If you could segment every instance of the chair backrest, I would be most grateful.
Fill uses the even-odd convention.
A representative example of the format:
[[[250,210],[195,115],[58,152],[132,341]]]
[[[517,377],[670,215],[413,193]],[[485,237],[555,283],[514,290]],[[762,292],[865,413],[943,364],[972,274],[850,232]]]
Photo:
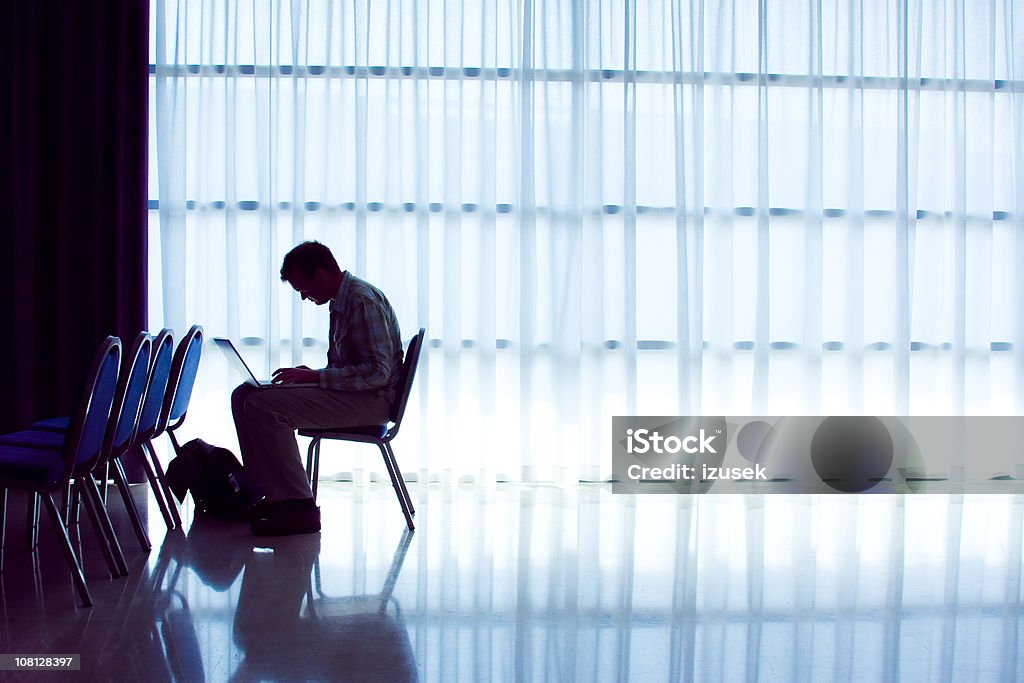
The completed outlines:
[[[140,413],[138,426],[134,440],[139,441],[151,438],[155,435],[160,417],[169,378],[174,349],[173,331],[165,328],[152,341],[152,360],[150,364],[144,401]]]
[[[65,462],[65,481],[71,476],[76,465],[87,462],[97,456],[101,450],[116,389],[121,355],[121,344],[119,339],[109,335],[101,344],[95,356],[87,378],[82,399],[72,419],[63,454]]]
[[[179,343],[173,359],[160,419],[157,428],[157,433],[177,426],[187,411],[199,365],[202,351],[203,335],[203,327],[194,324]]]
[[[419,331],[409,344],[404,361],[396,398],[389,417],[396,426],[390,431],[397,434],[397,429],[401,422],[408,402],[420,355],[425,335],[425,328],[421,327]]]
[[[119,456],[127,449],[137,428],[140,410],[148,379],[152,345],[151,338],[147,332],[140,332],[129,351],[124,355],[116,393],[111,410],[109,423],[101,454],[102,459]]]

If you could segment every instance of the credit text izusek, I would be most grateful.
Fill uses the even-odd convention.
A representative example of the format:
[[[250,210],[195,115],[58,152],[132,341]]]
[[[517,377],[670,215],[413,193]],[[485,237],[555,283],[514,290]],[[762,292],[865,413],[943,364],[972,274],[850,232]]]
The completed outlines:
[[[719,467],[701,464],[699,470],[696,465],[685,465],[677,463],[662,467],[645,467],[633,464],[627,468],[627,475],[630,479],[639,480],[663,480],[668,481],[691,480],[709,481],[716,480],[756,480],[767,481],[766,469],[760,465],[755,465],[751,467]]]

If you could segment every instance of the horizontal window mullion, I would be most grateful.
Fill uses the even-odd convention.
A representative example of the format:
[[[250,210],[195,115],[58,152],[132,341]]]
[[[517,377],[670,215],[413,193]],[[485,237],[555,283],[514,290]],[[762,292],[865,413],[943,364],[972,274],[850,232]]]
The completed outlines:
[[[545,82],[619,82],[765,86],[838,89],[899,90],[906,88],[925,91],[1004,92],[1024,89],[1024,81],[935,78],[928,77],[905,79],[896,77],[868,76],[735,73],[600,69],[534,69],[458,67],[359,66],[180,64],[149,64],[150,75],[162,77],[280,77],[346,79],[474,80],[527,80]]]
[[[423,205],[408,203],[389,205],[382,202],[371,202],[358,206],[353,201],[332,204],[316,201],[310,201],[298,204],[284,200],[268,206],[256,200],[244,200],[231,203],[221,200],[202,202],[187,200],[165,208],[170,210],[205,211],[257,211],[261,210],[284,211],[300,210],[305,212],[414,213],[474,213],[505,214],[516,213],[520,210],[513,204],[499,203],[489,210],[475,203],[466,203],[447,206],[436,202]],[[566,217],[580,214],[590,216],[623,214],[627,215],[672,217],[681,214],[690,217],[701,215],[720,218],[761,216],[764,212],[755,207],[741,206],[729,210],[705,207],[702,215],[695,211],[681,211],[673,206],[658,206],[638,205],[632,208],[617,204],[605,204],[598,206],[588,206],[580,212],[546,207],[536,207],[532,210],[535,215]],[[921,221],[963,220],[969,222],[1008,221],[1016,220],[1016,213],[998,210],[985,214],[961,213],[950,211],[915,210],[912,218]],[[899,216],[897,210],[883,209],[867,209],[859,212],[837,208],[825,208],[817,217],[822,219],[851,218],[871,220],[895,219]],[[768,207],[767,212],[768,217],[803,219],[814,216],[813,212],[785,207]],[[149,199],[148,210],[157,211],[161,209],[160,199]]]

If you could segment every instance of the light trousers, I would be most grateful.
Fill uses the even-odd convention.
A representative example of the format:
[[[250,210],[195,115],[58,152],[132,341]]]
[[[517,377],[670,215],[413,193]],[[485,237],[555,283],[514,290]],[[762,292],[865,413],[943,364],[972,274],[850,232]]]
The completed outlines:
[[[250,481],[259,486],[269,501],[313,497],[294,431],[298,429],[328,429],[387,424],[390,410],[390,401],[383,391],[354,392],[338,391],[309,387],[294,387],[278,386],[262,388],[243,383],[235,389],[231,398],[233,415],[244,465]]]

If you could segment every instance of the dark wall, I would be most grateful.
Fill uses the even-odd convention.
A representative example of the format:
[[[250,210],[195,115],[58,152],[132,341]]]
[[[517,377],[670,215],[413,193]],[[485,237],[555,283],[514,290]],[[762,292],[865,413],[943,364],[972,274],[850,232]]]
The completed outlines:
[[[129,344],[146,322],[146,279],[148,48],[148,0],[100,0],[96,2],[43,1],[9,3],[0,12],[0,53],[6,76],[0,82],[0,156],[4,177],[0,192],[0,225],[3,231],[2,266],[2,319],[0,428],[5,431],[45,417],[69,413],[79,400],[82,380],[96,346],[108,334],[116,334]]]

